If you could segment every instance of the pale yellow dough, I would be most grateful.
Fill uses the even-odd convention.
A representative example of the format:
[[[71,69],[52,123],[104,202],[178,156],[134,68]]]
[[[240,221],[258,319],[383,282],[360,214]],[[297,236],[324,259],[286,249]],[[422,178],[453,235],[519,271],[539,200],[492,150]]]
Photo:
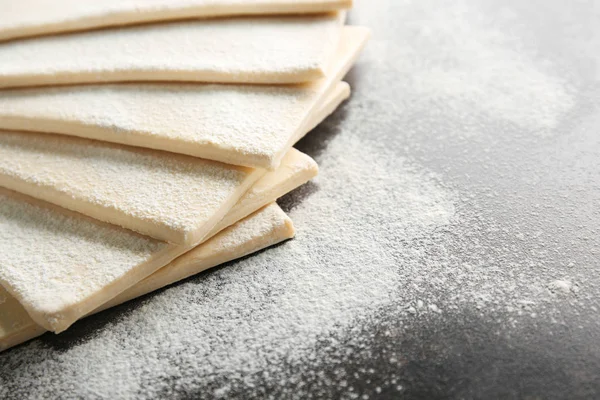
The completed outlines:
[[[70,87],[6,90],[0,94],[0,128],[57,133],[168,151],[254,168],[275,169],[285,153],[306,131],[306,122],[352,65],[368,38],[368,30],[360,27],[344,27],[339,48],[325,78],[312,84],[295,86],[225,85],[197,84],[134,84],[75,86]]]
[[[226,215],[211,231],[206,237],[210,238],[225,228],[244,218],[254,212],[258,209],[274,201],[280,197],[307,182],[318,174],[318,167],[315,161],[310,157],[293,148],[285,156],[280,166],[277,170],[268,172],[252,186]]]
[[[353,0],[181,0],[177,1],[169,0],[100,0],[62,0],[58,2],[45,0],[0,1],[0,41],[36,35],[40,35],[121,25],[199,17],[231,16],[238,15],[296,14],[330,12],[350,8]]]
[[[0,188],[0,284],[21,303],[35,322],[49,330],[60,332],[81,317],[155,271],[186,251],[185,247],[172,245],[71,212],[53,205]]]
[[[12,87],[100,82],[141,81],[183,81],[278,84],[312,81],[322,77],[338,44],[345,13],[339,13],[294,17],[251,17],[208,20],[191,20],[67,34],[0,43],[0,87]]]
[[[295,232],[291,221],[276,204],[272,204],[256,212],[250,216],[221,232],[206,242],[180,257],[95,310],[92,313],[117,305],[212,267],[257,251],[292,237]],[[0,351],[24,342],[40,335],[45,332],[44,328],[34,322],[19,302],[0,286]]]
[[[76,320],[164,265],[167,261],[191,249],[183,246],[175,246],[122,229],[4,189],[0,189],[0,283],[20,300],[36,323],[49,330],[59,332],[65,329]],[[265,175],[240,200],[210,234],[212,235],[243,218],[314,177],[317,173],[316,163],[309,157],[292,148],[280,168]],[[22,249],[35,248],[34,254]]]
[[[186,156],[64,136],[23,132],[0,132],[0,185],[81,213],[155,238],[182,245],[195,245],[205,238],[238,200],[267,171],[228,165]],[[304,132],[310,130],[338,106],[349,94],[349,87],[344,82],[326,99],[323,105],[304,126]]]
[[[264,174],[263,170],[243,168],[191,157],[65,136],[24,132],[0,131],[0,186],[8,188],[119,226],[159,239],[181,245],[195,245],[215,226],[246,191]]]

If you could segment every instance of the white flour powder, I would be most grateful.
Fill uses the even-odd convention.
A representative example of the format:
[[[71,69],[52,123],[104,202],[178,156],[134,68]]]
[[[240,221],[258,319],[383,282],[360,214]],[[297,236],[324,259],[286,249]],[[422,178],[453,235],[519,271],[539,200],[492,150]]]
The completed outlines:
[[[29,367],[18,372],[15,384],[38,396],[51,384],[54,390],[75,388],[76,393],[83,395],[126,396],[138,392],[154,396],[174,383],[174,389],[204,385],[216,376],[231,380],[249,378],[252,374],[277,368],[283,359],[299,360],[312,349],[319,337],[350,322],[358,315],[365,314],[390,301],[401,281],[394,253],[394,243],[414,239],[450,222],[454,214],[453,194],[437,183],[435,177],[415,170],[400,159],[389,162],[369,148],[369,144],[358,137],[342,135],[330,143],[332,156],[323,160],[317,185],[320,189],[290,213],[300,232],[295,240],[230,267],[216,271],[200,279],[174,287],[152,298],[123,319],[110,324],[95,337],[62,353],[46,348],[38,340],[2,357],[28,358]],[[60,378],[46,381],[44,370],[61,368]],[[359,165],[346,155],[360,153],[365,157]],[[227,396],[227,387],[222,387],[216,393]],[[166,375],[175,379],[160,383]]]
[[[503,142],[491,135],[511,134],[508,140],[535,132],[552,132],[575,104],[569,85],[510,37],[479,16],[477,0],[456,2],[381,0],[376,7],[361,1],[353,23],[373,26],[374,39],[367,48],[349,105],[338,116],[341,120],[311,135],[337,133],[332,137],[308,139],[327,149],[313,149],[322,170],[317,181],[301,191],[308,194],[290,213],[299,235],[290,242],[151,296],[138,307],[98,329],[96,335],[61,351],[50,348],[47,339],[37,340],[0,355],[0,395],[41,397],[48,391],[83,397],[136,397],[181,394],[225,398],[240,392],[245,398],[262,397],[261,382],[281,389],[286,397],[309,397],[301,372],[323,371],[329,364],[328,354],[334,353],[343,360],[359,350],[369,354],[370,329],[361,330],[361,323],[372,318],[392,320],[401,327],[429,320],[454,323],[453,315],[473,315],[484,320],[500,320],[507,330],[542,318],[557,326],[571,326],[570,315],[596,314],[598,278],[590,275],[579,264],[593,265],[598,257],[586,249],[599,246],[588,202],[575,196],[554,203],[556,196],[565,195],[555,185],[578,166],[563,165],[564,174],[552,179],[545,175],[553,160],[523,160],[515,144],[508,157],[492,145]],[[350,383],[334,370],[334,378],[314,375],[319,384],[342,387]],[[489,144],[494,159],[478,148],[479,141]],[[404,386],[392,376],[387,384],[400,392]],[[393,25],[395,37],[378,36]],[[473,136],[473,143],[457,135]]]
[[[371,92],[375,97],[388,90],[396,89],[395,104],[387,105],[397,112],[411,113],[421,104],[430,104],[430,115],[436,115],[442,108],[466,123],[482,117],[505,121],[535,133],[544,134],[575,106],[574,88],[554,71],[550,62],[539,62],[511,32],[504,32],[490,23],[490,15],[481,14],[477,2],[460,0],[442,5],[435,1],[388,0],[389,6],[394,8],[394,15],[402,17],[402,23],[391,18],[387,22],[394,25],[396,33],[394,40],[379,40],[376,29],[367,50],[369,61],[393,72],[387,78],[383,88]],[[353,22],[358,24],[379,19],[386,7],[370,7],[366,4]],[[382,82],[380,72],[364,79]],[[512,18],[510,8],[506,7],[505,19]],[[476,135],[478,127],[463,133]]]

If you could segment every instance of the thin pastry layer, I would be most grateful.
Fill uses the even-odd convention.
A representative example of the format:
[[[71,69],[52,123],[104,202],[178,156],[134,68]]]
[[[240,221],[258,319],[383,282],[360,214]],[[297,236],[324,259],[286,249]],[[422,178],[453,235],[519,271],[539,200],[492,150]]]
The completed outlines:
[[[46,329],[59,332],[65,329],[79,318],[120,293],[132,285],[156,271],[188,249],[156,240],[61,208],[0,187],[0,284],[21,303],[35,322]]]
[[[271,204],[221,232],[206,242],[180,257],[95,310],[92,313],[114,306],[215,266],[239,258],[293,237],[294,229],[291,221],[276,204]],[[37,324],[16,299],[0,285],[0,351],[24,342],[40,335],[45,332],[44,328]]]
[[[286,86],[192,84],[134,84],[78,86],[9,90],[3,91],[0,97],[0,129],[56,133],[173,152],[247,167],[275,169],[286,151],[304,134],[312,114],[321,107],[326,97],[336,90],[336,85],[351,67],[368,38],[368,30],[360,27],[344,27],[339,47],[325,78],[307,85]]]
[[[340,39],[345,12],[340,13],[287,17],[248,17],[208,20],[189,20],[74,33],[0,43],[0,88],[100,82],[147,81],[180,81],[277,84],[306,82],[322,78]]]
[[[120,0],[61,0],[60,5],[46,0],[21,0],[17,2],[0,2],[0,40],[4,40],[73,31],[93,29],[104,27],[191,18],[251,15],[286,14],[299,14],[331,12],[352,7],[352,0],[186,0],[182,1],[162,0],[149,1],[145,0],[124,1]]]
[[[110,223],[159,239],[182,245],[194,245],[202,241],[224,217],[247,190],[265,174],[264,170],[238,167],[191,157],[156,151],[65,136],[22,132],[0,132],[0,185]],[[316,113],[305,129],[310,129],[328,115],[350,93],[347,84],[341,84]]]
[[[188,251],[191,247],[175,246],[125,230],[13,192],[0,188],[0,227],[0,282],[19,299],[35,321],[47,329],[58,332],[65,329],[78,318],[147,276],[175,257]],[[238,203],[210,234],[210,237],[304,183],[317,174],[317,164],[308,156],[292,148],[280,168],[265,175]],[[30,247],[36,251],[22,251]],[[92,261],[85,259],[89,255]],[[112,266],[113,259],[117,264]]]

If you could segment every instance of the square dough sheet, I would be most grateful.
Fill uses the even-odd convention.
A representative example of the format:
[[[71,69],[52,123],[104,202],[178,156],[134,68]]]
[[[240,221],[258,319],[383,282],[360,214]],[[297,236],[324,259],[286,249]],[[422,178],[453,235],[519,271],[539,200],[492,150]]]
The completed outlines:
[[[240,198],[267,171],[260,169],[238,167],[192,157],[64,136],[23,132],[0,132],[0,185],[110,223],[117,225],[163,240],[182,245],[195,245],[207,236]],[[308,131],[339,105],[349,94],[349,87],[343,82],[326,100],[321,109],[315,111],[305,127]]]
[[[0,1],[0,41],[30,36],[89,29],[112,26],[199,17],[281,14],[297,14],[330,12],[349,8],[353,5],[351,0],[181,0],[177,1],[169,0],[100,0],[62,0],[58,1],[38,0]]]
[[[264,170],[238,167],[192,157],[65,136],[24,132],[0,131],[0,186],[8,188],[119,226],[159,239],[180,245],[192,245],[197,243],[214,227],[245,192],[264,174]]]
[[[6,90],[0,93],[0,128],[57,133],[174,152],[254,168],[276,168],[283,155],[306,132],[305,123],[352,65],[368,38],[368,29],[357,27],[345,27],[340,44],[327,77],[312,84],[296,86],[227,85],[203,84],[133,84],[80,86],[53,88]]]
[[[140,281],[184,252],[186,248],[169,244],[77,214],[59,207],[0,188],[0,284],[23,305],[34,321],[45,328],[57,332],[64,330],[74,321],[128,288],[133,283]]]
[[[221,232],[209,240],[173,261],[153,274],[131,287],[100,307],[91,312],[94,313],[133,299],[210,268],[255,252],[295,236],[292,222],[275,203],[265,207]],[[20,303],[0,285],[0,351],[24,342],[45,333],[45,329],[34,321]]]
[[[251,17],[205,20],[190,20],[75,33],[0,43],[0,87],[10,87],[102,82],[139,81],[184,81],[279,84],[311,81],[323,77],[340,38],[345,12],[340,13],[294,17]]]
[[[56,206],[0,188],[0,284],[19,300],[35,322],[49,330],[59,332],[67,328],[76,320],[138,282],[177,256],[186,252],[190,247],[172,245],[74,213]],[[286,156],[280,168],[265,175],[238,203],[211,234],[212,235],[243,218],[314,177],[317,173],[316,163],[309,157],[292,148]]]
[[[315,161],[307,155],[293,148],[286,155],[277,170],[268,172],[255,183],[217,225],[211,231],[205,238],[210,238],[219,232],[251,214],[260,208],[275,201],[282,196],[307,182],[318,174],[318,167]]]

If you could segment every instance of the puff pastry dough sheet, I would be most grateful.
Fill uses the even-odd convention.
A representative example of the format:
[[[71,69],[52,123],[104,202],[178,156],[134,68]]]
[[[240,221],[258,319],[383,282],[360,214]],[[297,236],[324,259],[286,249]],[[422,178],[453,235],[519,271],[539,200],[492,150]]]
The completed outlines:
[[[46,329],[61,332],[78,319],[168,263],[187,249],[169,244],[119,228],[8,190],[0,187],[0,284],[21,303],[35,322]]]
[[[276,200],[287,193],[307,182],[318,174],[318,167],[315,161],[307,155],[293,148],[288,151],[277,170],[269,172],[259,179],[242,197],[220,222],[215,227],[207,236],[208,239],[213,236],[218,232],[251,214],[260,208]]]
[[[210,20],[191,20],[67,34],[0,43],[0,87],[4,87],[126,81],[183,81],[255,83],[281,84],[311,81],[323,77],[339,41],[345,12],[340,13],[297,17],[251,17]]]
[[[79,86],[56,88],[5,90],[0,96],[0,128],[47,132],[51,132],[174,152],[249,167],[275,169],[289,147],[305,133],[312,113],[320,107],[325,97],[335,90],[335,86],[352,65],[368,37],[368,29],[356,27],[345,27],[337,53],[326,78],[309,85],[287,86],[186,84],[135,84]]]
[[[294,189],[300,186],[317,175],[318,167],[315,160],[295,149],[291,148],[283,158],[278,168],[267,173],[250,188],[207,237],[210,237],[224,228],[247,216],[261,207],[275,200]],[[350,95],[350,87],[346,82],[340,82],[336,87],[335,92],[330,95],[312,120],[308,130],[312,130],[319,122],[323,120],[337,108],[341,102]]]
[[[273,189],[273,176],[280,176],[287,171],[288,178],[294,178],[296,173],[312,171],[316,174],[316,164],[294,150],[289,153],[281,168],[265,175],[266,170],[245,168],[179,155],[64,136],[23,132],[0,132],[0,185],[87,215],[163,240],[184,245],[194,245],[255,210],[249,196],[266,187]],[[336,108],[349,94],[349,86],[341,82],[307,123],[305,130],[310,130]],[[288,187],[295,187],[315,176],[308,173],[299,184],[293,179],[287,180]],[[247,193],[250,186],[263,176],[263,180]],[[241,204],[231,209],[244,194]],[[234,212],[223,219],[230,210]]]
[[[137,250],[129,250],[130,236],[147,245],[149,257],[159,265],[162,261],[160,249],[167,248],[166,255],[171,259],[191,248],[182,246],[177,247],[119,228],[7,190],[0,188],[0,194],[7,193],[0,203],[5,220],[0,221],[0,225],[5,232],[0,232],[0,284],[4,278],[6,288],[17,288],[24,298],[18,296],[37,323],[51,330],[64,330],[77,318],[81,317],[83,310],[94,308],[137,282],[156,269],[153,263],[146,265],[140,273],[127,275],[127,270],[139,268],[129,253]],[[245,195],[209,235],[213,235],[309,180],[317,174],[317,165],[310,157],[292,148],[286,156],[280,168],[265,175]],[[33,282],[41,276],[51,281],[41,283],[46,288],[44,293],[40,293],[37,286],[28,286],[28,281]],[[116,276],[114,282],[106,277],[113,275],[112,259],[122,262],[116,266],[118,271],[124,271],[123,276]],[[88,274],[97,272],[89,269],[100,264],[100,280],[89,280]],[[95,248],[103,252],[104,261],[94,253]],[[35,245],[36,253],[22,251]],[[51,314],[47,310],[48,304],[56,304]],[[86,252],[89,247],[91,261],[86,263]],[[104,229],[97,234],[93,230],[96,225]],[[108,283],[116,286],[106,289],[102,286]],[[60,274],[65,274],[69,279],[63,280]],[[61,232],[63,226],[69,228]],[[66,242],[60,242],[62,236]]]
[[[162,269],[146,278],[92,312],[108,308],[142,295],[212,267],[257,251],[292,237],[294,233],[294,228],[290,220],[277,205],[273,204],[264,208],[232,226],[170,263]],[[0,286],[0,351],[38,336],[44,332],[44,328],[37,324],[32,320],[27,312],[16,299]]]
[[[264,174],[264,170],[233,166],[192,157],[66,136],[21,132],[0,131],[0,186],[8,188],[119,226],[159,239],[182,245],[193,245],[198,243],[224,216],[245,192]]]
[[[199,17],[209,17],[238,15],[295,14],[330,12],[352,7],[352,0],[177,0],[126,0],[61,0],[60,2],[45,0],[0,1],[0,41],[31,36],[120,25]]]

